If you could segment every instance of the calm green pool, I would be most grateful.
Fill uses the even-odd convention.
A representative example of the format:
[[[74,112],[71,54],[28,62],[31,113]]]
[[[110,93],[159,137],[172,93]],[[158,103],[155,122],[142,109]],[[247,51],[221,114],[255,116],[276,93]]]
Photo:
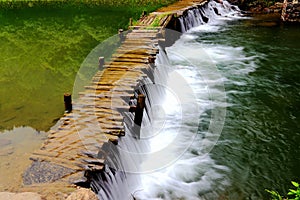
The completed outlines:
[[[49,6],[36,6],[30,7],[9,9],[5,8],[0,8],[0,116],[0,132],[22,126],[29,126],[35,129],[44,131],[50,128],[64,112],[63,95],[66,92],[71,92],[76,74],[81,64],[92,49],[105,39],[117,33],[119,28],[127,28],[130,17],[138,19],[143,10],[152,10],[156,7],[146,6],[135,7],[123,6],[115,7],[111,6],[72,4],[66,4],[59,3]]]

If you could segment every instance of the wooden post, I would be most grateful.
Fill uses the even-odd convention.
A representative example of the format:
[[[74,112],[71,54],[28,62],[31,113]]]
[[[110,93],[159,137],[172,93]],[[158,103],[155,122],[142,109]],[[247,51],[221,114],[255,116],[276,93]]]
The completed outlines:
[[[148,12],[144,11],[143,10],[142,15],[141,17],[145,17],[147,13]]]
[[[120,41],[123,42],[124,40],[124,36],[123,29],[119,29],[118,33],[119,35]]]
[[[166,44],[166,43],[165,39],[158,39],[158,43],[160,47],[164,50],[165,50]]]
[[[143,111],[145,107],[145,95],[141,94],[138,95],[137,105],[135,113],[134,123],[139,126],[141,126],[143,115]]]
[[[72,101],[71,94],[67,93],[65,93],[64,96],[65,110],[65,112],[70,113],[72,110]]]
[[[155,63],[155,57],[153,56],[149,56],[148,59],[149,64],[151,64]]]
[[[133,26],[133,19],[131,17],[129,20],[129,26]]]
[[[99,69],[99,70],[103,70],[102,69],[104,65],[104,57],[99,57],[99,67],[98,65]]]

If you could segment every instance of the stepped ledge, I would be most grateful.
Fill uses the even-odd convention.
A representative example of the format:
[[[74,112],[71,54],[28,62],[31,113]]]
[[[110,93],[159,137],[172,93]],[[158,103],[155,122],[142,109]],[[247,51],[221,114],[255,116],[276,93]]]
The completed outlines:
[[[143,72],[152,68],[156,55],[160,52],[156,44],[164,40],[163,28],[167,28],[180,31],[180,24],[178,18],[185,15],[188,10],[204,5],[208,1],[204,0],[197,1],[195,0],[182,0],[142,17],[135,26],[129,26],[130,32],[126,35],[124,40],[109,64],[106,64],[104,69],[95,73],[94,81],[91,85],[86,87],[84,92],[81,93],[78,101],[74,103],[72,112],[64,115],[59,121],[57,126],[49,131],[48,137],[40,149],[34,152],[31,157],[32,163],[24,173],[23,176],[24,187],[19,190],[22,191],[39,193],[43,199],[53,200],[54,199],[64,199],[80,185],[88,181],[87,173],[104,170],[105,157],[101,158],[97,156],[105,144],[111,142],[116,145],[119,137],[127,137],[124,129],[122,111],[127,110],[129,97],[134,94],[134,89],[142,78],[148,75]]]

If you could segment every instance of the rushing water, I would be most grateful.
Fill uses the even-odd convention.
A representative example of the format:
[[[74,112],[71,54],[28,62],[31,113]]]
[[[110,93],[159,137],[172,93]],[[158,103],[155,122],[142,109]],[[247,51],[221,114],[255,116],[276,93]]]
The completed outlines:
[[[226,78],[225,85],[228,104],[225,125],[220,139],[212,153],[212,157],[217,163],[227,166],[230,170],[226,175],[231,185],[225,189],[226,195],[231,199],[259,199],[266,198],[265,188],[274,189],[286,194],[287,188],[291,188],[290,180],[300,180],[300,149],[299,145],[300,137],[299,127],[300,101],[299,91],[300,55],[300,30],[298,26],[259,26],[259,20],[249,19],[250,20],[229,21],[223,25],[217,24],[218,32],[196,30],[190,34],[197,36],[196,42],[201,45],[211,57],[216,64],[222,75]]]
[[[240,17],[234,14],[226,17],[217,17],[209,7],[205,10],[200,10],[199,15],[209,16],[209,22],[193,28],[186,33],[171,47],[166,49],[172,68],[164,85],[166,91],[159,104],[151,108],[156,112],[151,121],[143,124],[142,133],[149,137],[149,128],[152,136],[147,138],[150,151],[150,155],[142,155],[141,173],[135,180],[138,184],[132,194],[139,199],[269,199],[265,189],[274,189],[285,195],[291,186],[290,181],[294,180],[299,181],[300,173],[299,144],[300,82],[298,77],[300,72],[300,59],[299,27],[295,26],[280,25],[276,21],[265,23],[264,19]],[[189,19],[185,19],[182,23],[183,27],[187,22],[194,25]],[[117,183],[121,187],[120,182],[125,185],[133,182],[121,181]],[[133,145],[131,141],[121,145]],[[222,10],[227,15],[231,10]],[[200,25],[204,21],[198,20]],[[120,196],[116,195],[115,200]]]
[[[227,17],[217,17],[212,7],[188,13],[188,17],[181,22],[187,32],[171,47],[167,51],[171,66],[168,76],[160,70],[156,75],[156,79],[166,79],[156,84],[155,88],[147,88],[152,102],[147,102],[149,109],[144,117],[142,132],[142,139],[138,144],[131,138],[122,138],[119,146],[128,151],[145,151],[149,155],[138,157],[137,161],[125,155],[122,162],[127,162],[126,171],[132,172],[132,167],[138,167],[137,172],[143,172],[136,175],[107,171],[105,188],[111,193],[101,190],[98,195],[106,199],[124,199],[125,195],[129,191],[138,199],[268,199],[265,188],[277,190],[282,193],[286,193],[291,180],[299,181],[300,173],[299,143],[300,81],[298,77],[300,72],[299,57],[300,59],[299,27],[282,25],[271,22],[266,23],[262,19],[240,17],[235,15],[231,7],[222,7],[218,5],[210,5],[218,8],[218,12]],[[6,154],[13,151],[14,146],[7,140],[1,140]],[[161,55],[157,64],[168,65],[165,55]],[[2,162],[1,168],[10,170],[9,162]],[[195,16],[200,18],[196,22],[192,20]],[[132,115],[128,115],[128,121],[132,120]],[[196,27],[188,31],[190,25]],[[130,193],[125,199],[130,198]],[[208,23],[203,23],[208,19]]]
[[[196,163],[192,160],[200,157],[195,155],[193,159],[185,163],[186,167],[181,169],[183,175],[187,175],[186,171],[194,170],[193,179],[188,181],[181,178],[180,189],[174,189],[174,183],[164,188],[169,192],[160,192],[167,193],[170,198],[183,196],[188,199],[196,199],[186,187],[195,189],[198,193],[198,197],[227,199],[268,199],[265,188],[279,190],[282,194],[287,193],[287,188],[291,187],[290,180],[299,180],[300,174],[299,144],[300,138],[299,126],[300,102],[299,78],[300,68],[300,45],[299,40],[300,31],[298,26],[258,26],[260,20],[249,19],[241,20],[218,20],[191,30],[180,42],[185,46],[202,48],[216,65],[224,79],[225,89],[227,97],[227,111],[225,123],[221,137],[212,152],[203,160]],[[206,183],[197,187],[185,186],[201,182]],[[212,197],[206,195],[210,192],[219,194]],[[219,170],[217,174],[215,169],[221,165],[224,170]],[[196,87],[204,87],[201,81]],[[189,195],[185,196],[183,191],[188,191]],[[185,65],[177,67],[181,70]],[[199,105],[206,107],[205,103]],[[200,124],[201,128],[206,125]]]

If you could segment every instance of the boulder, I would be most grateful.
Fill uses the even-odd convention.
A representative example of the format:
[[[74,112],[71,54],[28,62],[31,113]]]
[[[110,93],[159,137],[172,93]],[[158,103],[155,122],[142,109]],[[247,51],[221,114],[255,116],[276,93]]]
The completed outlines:
[[[283,3],[279,2],[276,2],[275,5],[277,8],[282,8],[283,7]]]
[[[96,194],[89,189],[82,188],[80,189],[79,189],[74,192],[69,196],[68,197],[66,200],[99,200]]]

